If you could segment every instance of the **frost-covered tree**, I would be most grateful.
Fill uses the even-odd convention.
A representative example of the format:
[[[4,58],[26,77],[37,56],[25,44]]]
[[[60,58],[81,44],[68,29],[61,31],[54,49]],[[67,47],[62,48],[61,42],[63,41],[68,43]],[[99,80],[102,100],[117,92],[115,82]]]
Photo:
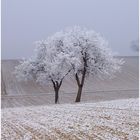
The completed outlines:
[[[52,82],[54,88],[55,94],[55,103],[59,102],[58,101],[58,96],[59,90],[62,84],[63,79],[71,72],[73,71],[78,87],[78,91],[77,96],[75,101],[80,102],[83,87],[86,77],[90,75],[97,76],[102,78],[106,76],[112,77],[116,71],[119,71],[123,61],[119,59],[113,57],[112,53],[108,46],[107,42],[97,33],[93,31],[89,31],[85,29],[75,26],[76,27],[69,28],[63,31],[57,33],[47,39],[48,40],[38,42],[37,48],[35,52],[35,56],[28,60],[22,61],[20,65],[16,67],[16,74],[19,79],[23,79],[27,80],[32,78],[41,83],[45,83]]]
[[[72,69],[72,68],[71,64],[77,61],[76,60],[71,54],[66,53],[64,46],[63,48],[64,43],[63,42],[64,38],[64,34],[61,32],[59,32],[54,35],[50,37],[49,36],[47,40],[37,42],[37,47],[35,50],[35,55],[31,58],[27,60],[23,60],[15,69],[15,72],[18,79],[22,80],[26,80],[33,79],[42,84],[47,84],[48,82],[52,82],[54,88],[55,94],[55,103],[58,103],[59,95],[59,90],[66,75],[68,75]]]
[[[113,57],[113,53],[111,51],[108,47],[108,43],[101,37],[101,35],[93,31],[88,31],[87,29],[78,27],[79,26],[74,26],[76,27],[69,28],[65,30],[66,38],[66,42],[65,47],[67,47],[69,52],[70,53],[71,53],[78,59],[80,63],[79,64],[81,65],[77,65],[76,63],[71,64],[73,65],[73,69],[75,74],[75,78],[77,82],[78,87],[78,91],[77,96],[75,101],[78,102],[80,102],[82,91],[82,90],[84,83],[86,77],[90,75],[97,76],[98,76],[101,78],[105,77],[106,76],[112,77],[116,71],[119,71],[121,66],[123,63],[123,61],[119,59]]]

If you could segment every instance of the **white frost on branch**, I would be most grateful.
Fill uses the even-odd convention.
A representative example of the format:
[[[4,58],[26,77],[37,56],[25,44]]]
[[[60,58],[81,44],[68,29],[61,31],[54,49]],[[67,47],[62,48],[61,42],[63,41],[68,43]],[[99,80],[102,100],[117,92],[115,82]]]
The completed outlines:
[[[80,61],[80,65],[76,65],[76,63],[73,64],[75,73],[79,74],[83,73],[85,67],[86,69],[86,74],[92,74],[92,75],[101,77],[106,76],[113,77],[115,72],[120,71],[121,65],[125,62],[121,59],[114,58],[113,54],[109,47],[108,48],[108,43],[100,34],[95,32],[96,31],[88,30],[85,28],[81,28],[78,26],[74,26],[74,27],[66,29],[65,32],[66,36],[67,36],[65,41],[66,43],[65,47],[67,47],[69,52],[70,53],[71,53]]]
[[[15,71],[16,77],[20,80],[24,80],[35,79],[36,81],[37,82],[45,84],[53,80],[54,82],[58,82],[59,83],[64,79],[66,75],[70,73],[72,69],[72,65],[70,64],[76,63],[76,65],[79,65],[78,59],[72,54],[66,51],[67,49],[64,47],[65,43],[64,45],[65,34],[62,32],[58,32],[52,36],[47,38],[46,40],[38,41],[36,43],[36,49],[35,49],[33,57],[32,57],[28,60],[24,60],[20,62],[20,66],[19,64],[15,69]]]
[[[97,32],[90,30],[85,29],[87,28],[80,28],[79,26],[75,26],[71,28],[68,28],[63,31],[58,32],[44,40],[36,42],[37,47],[36,48],[34,52],[34,55],[30,59],[21,61],[19,65],[15,68],[15,72],[18,79],[23,80],[35,79],[37,81],[35,82],[46,83],[52,81],[60,83],[64,78],[66,75],[73,72],[75,74],[82,75],[82,74],[85,68],[86,70],[86,76],[90,74],[96,76],[98,76],[102,78],[105,76],[113,77],[114,73],[120,70],[122,64],[124,63],[122,59],[120,59],[114,58],[112,51],[109,49],[107,41],[98,33],[95,33]]]

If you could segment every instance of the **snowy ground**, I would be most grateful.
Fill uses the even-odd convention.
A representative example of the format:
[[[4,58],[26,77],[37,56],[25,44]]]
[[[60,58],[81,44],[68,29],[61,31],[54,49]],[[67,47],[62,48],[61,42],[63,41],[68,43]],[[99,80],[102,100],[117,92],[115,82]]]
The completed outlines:
[[[130,90],[130,91],[139,89],[139,58],[137,57],[121,57],[124,59],[125,63],[122,68],[122,69],[121,73],[116,73],[115,76],[117,76],[113,79],[108,79],[102,80],[94,76],[95,77],[90,76],[87,80],[86,78],[84,89],[83,87],[83,93],[86,92],[94,93],[98,91],[117,91]],[[2,60],[2,83],[2,95],[28,95],[32,94],[37,95],[40,93],[54,93],[52,83],[49,84],[44,86],[40,86],[40,85],[35,83],[35,81],[22,82],[24,81],[19,82],[16,78],[14,74],[13,74],[15,66],[16,66],[19,64],[18,60]],[[74,77],[70,78],[71,77],[66,77],[68,78],[65,78],[61,88],[60,89],[60,93],[76,93],[77,91],[77,84]]]
[[[138,99],[121,99],[123,100],[110,101],[94,103],[69,104],[53,105],[47,106],[29,107],[2,109],[2,140],[103,140],[138,140],[138,128],[139,124],[138,113]]]

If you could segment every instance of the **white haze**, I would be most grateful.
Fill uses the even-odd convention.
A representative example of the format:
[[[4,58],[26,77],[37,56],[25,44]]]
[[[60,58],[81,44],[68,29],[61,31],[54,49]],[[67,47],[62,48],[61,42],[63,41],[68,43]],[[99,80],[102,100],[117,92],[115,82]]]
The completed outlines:
[[[109,44],[113,51],[118,52],[119,55],[137,55],[139,54],[131,49],[131,41],[138,39],[138,0],[104,0],[106,1],[100,0],[68,0],[70,1],[62,0],[21,0],[23,1],[17,0],[2,0],[2,59],[12,59],[23,58],[23,57],[27,58],[31,56],[34,48],[35,47],[34,42],[38,40],[45,39],[50,35],[66,27],[75,25],[79,25],[83,27],[87,27],[89,29],[93,29],[98,32],[99,32],[108,40]]]

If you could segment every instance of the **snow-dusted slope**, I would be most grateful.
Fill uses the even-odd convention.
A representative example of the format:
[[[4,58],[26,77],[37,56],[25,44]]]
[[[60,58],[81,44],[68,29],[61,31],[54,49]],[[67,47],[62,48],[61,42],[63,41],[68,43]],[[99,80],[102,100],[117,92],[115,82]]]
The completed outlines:
[[[132,90],[138,90],[138,83],[139,79],[138,78],[139,72],[138,65],[139,67],[138,61],[138,57],[123,57],[125,62],[125,63],[122,68],[122,72],[120,73],[116,73],[116,78],[112,79],[101,80],[98,78],[94,77],[90,77],[86,80],[85,85],[83,91],[86,92],[91,92],[104,91]],[[53,89],[52,85],[51,83],[46,86],[39,86],[41,85],[35,83],[35,81],[21,82],[18,81],[13,73],[14,71],[14,67],[18,65],[18,60],[2,60],[2,78],[3,76],[2,83],[2,92],[5,88],[7,95],[28,95],[32,94],[37,95],[40,93],[50,93],[54,92]],[[60,90],[61,93],[73,93],[77,92],[77,85],[75,79],[67,77],[64,81]]]
[[[103,140],[138,140],[138,127],[139,123],[138,116],[138,99],[122,99],[124,100],[109,101],[97,103],[68,104],[58,105],[42,106],[34,107],[14,108],[8,109],[2,109],[2,140]]]
[[[81,101],[84,102],[94,102],[108,100],[132,98],[137,98],[138,96],[138,90],[139,86],[138,85],[139,81],[138,76],[139,78],[138,61],[138,57],[123,57],[125,61],[125,63],[123,67],[122,68],[122,72],[120,73],[116,73],[116,78],[112,79],[101,80],[95,77],[90,77],[86,80],[82,95]],[[13,107],[29,106],[34,105],[39,105],[54,104],[54,93],[53,88],[51,83],[46,86],[41,86],[35,83],[35,81],[22,82],[18,82],[14,74],[13,75],[14,67],[19,64],[17,60],[2,60],[2,108]],[[75,79],[67,77],[64,81],[61,88],[60,89],[59,99],[60,103],[72,103],[75,101],[77,90],[77,85]]]

